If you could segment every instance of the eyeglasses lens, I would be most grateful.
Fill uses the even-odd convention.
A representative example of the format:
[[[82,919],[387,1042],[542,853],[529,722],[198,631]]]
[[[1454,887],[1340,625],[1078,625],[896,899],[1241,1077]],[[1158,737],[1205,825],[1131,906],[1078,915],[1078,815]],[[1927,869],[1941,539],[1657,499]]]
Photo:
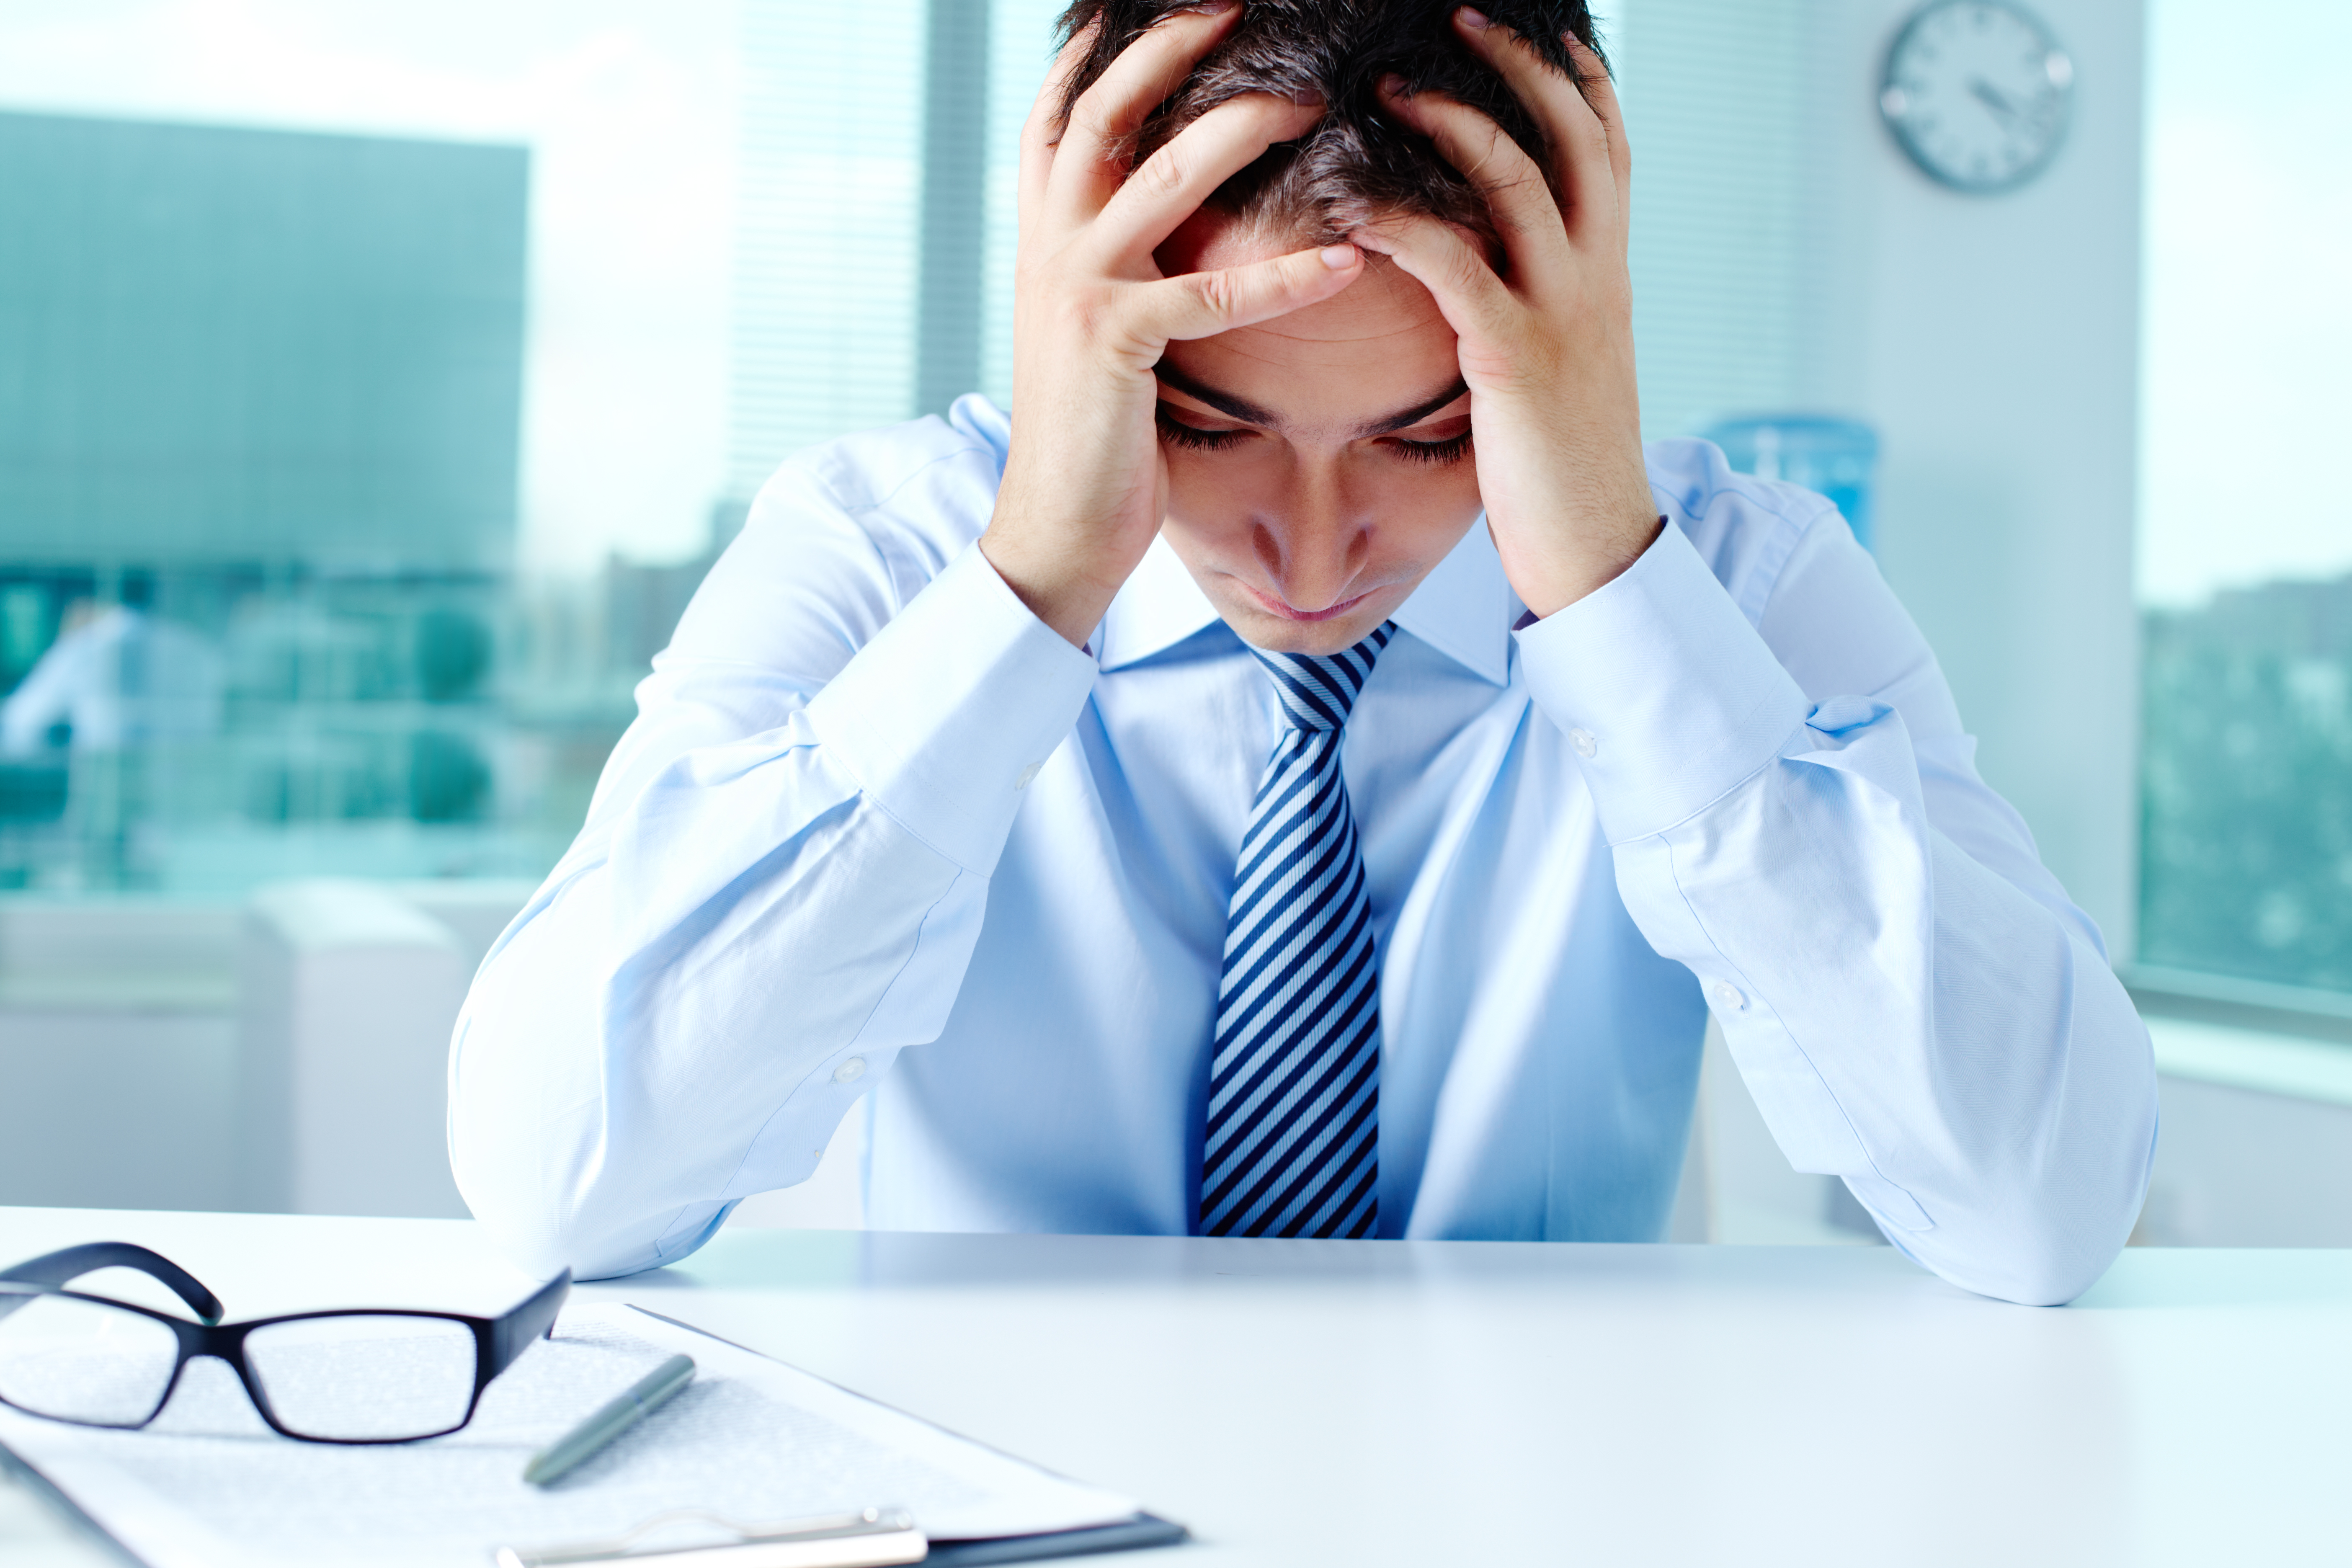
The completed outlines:
[[[105,1426],[137,1426],[153,1415],[168,1391],[179,1353],[176,1335],[165,1324],[131,1310],[60,1295],[13,1291],[0,1284],[0,1400],[31,1413],[65,1420]]]
[[[476,1339],[468,1326],[445,1319],[390,1313],[348,1313],[298,1320],[257,1328],[245,1341],[246,1358],[280,1423],[289,1431],[310,1436],[344,1440],[396,1440],[453,1430],[465,1421],[472,1399],[477,1363]]]

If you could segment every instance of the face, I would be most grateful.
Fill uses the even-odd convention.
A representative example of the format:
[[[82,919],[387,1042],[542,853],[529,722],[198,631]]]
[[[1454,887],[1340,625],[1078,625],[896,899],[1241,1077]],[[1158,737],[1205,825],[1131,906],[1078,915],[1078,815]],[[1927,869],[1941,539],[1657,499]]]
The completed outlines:
[[[1285,317],[1206,339],[1170,343],[1160,365],[1160,429],[1170,477],[1163,535],[1223,618],[1247,643],[1274,651],[1328,654],[1349,647],[1385,620],[1463,536],[1481,510],[1470,443],[1469,399],[1460,376],[1454,335],[1427,290],[1381,257],[1369,257],[1364,275],[1336,297]],[[1252,262],[1297,247],[1278,238],[1245,233],[1217,214],[1192,217],[1157,254],[1166,275]]]

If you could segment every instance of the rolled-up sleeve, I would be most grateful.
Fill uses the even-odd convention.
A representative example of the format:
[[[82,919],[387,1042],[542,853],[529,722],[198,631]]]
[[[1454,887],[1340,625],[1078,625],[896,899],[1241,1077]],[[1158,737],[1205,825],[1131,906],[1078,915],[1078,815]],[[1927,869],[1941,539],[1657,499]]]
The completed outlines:
[[[2154,1145],[2155,1083],[2148,1041],[2089,921],[2041,865],[2024,824],[1974,773],[1973,752],[1932,655],[1841,519],[1817,508],[1788,527],[1780,562],[1707,560],[1682,519],[1616,581],[1517,635],[1532,700],[1569,737],[1594,799],[1627,907],[1652,944],[1695,973],[1767,1124],[1796,1169],[1841,1175],[1897,1247],[1958,1285],[2005,1300],[2047,1303],[2071,1300],[2110,1265],[2137,1215]],[[1769,503],[1765,490],[1725,504]]]
[[[1068,733],[1090,691],[1097,667],[1022,605],[966,536],[936,540],[929,559],[910,558],[902,533],[867,529],[860,509],[887,501],[844,495],[805,466],[772,482],[638,693],[640,715],[609,761],[583,835],[482,966],[453,1038],[450,1088],[452,1162],[468,1205],[509,1252],[541,1271],[611,1277],[672,1262],[708,1238],[739,1198],[806,1179],[842,1115],[906,1047],[936,1038],[959,992],[981,923],[989,879],[1031,777]],[[993,468],[950,454],[905,484],[950,489],[919,498],[922,515],[984,519]]]

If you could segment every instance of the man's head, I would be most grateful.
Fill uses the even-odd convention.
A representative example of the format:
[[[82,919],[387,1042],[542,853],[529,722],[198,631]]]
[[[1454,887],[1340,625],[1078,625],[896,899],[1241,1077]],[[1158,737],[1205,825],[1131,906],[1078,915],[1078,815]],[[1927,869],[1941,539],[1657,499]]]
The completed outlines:
[[[1439,91],[1486,114],[1540,165],[1549,166],[1538,124],[1500,79],[1460,42],[1451,22],[1461,0],[1248,0],[1231,33],[1138,129],[1133,162],[1139,164],[1209,110],[1245,93],[1263,92],[1326,106],[1326,114],[1308,134],[1271,150],[1217,190],[1208,205],[1245,229],[1264,229],[1301,245],[1339,241],[1382,216],[1401,212],[1426,213],[1492,241],[1494,224],[1484,202],[1465,177],[1385,110],[1379,93],[1383,78],[1401,77],[1407,92]],[[1060,105],[1065,114],[1126,48],[1163,16],[1188,8],[1192,0],[1075,0],[1060,20],[1066,37],[1101,24]],[[1493,21],[1514,29],[1561,73],[1576,74],[1561,38],[1570,34],[1600,54],[1587,0],[1487,0],[1481,7]]]
[[[1360,280],[1320,305],[1213,338],[1171,343],[1160,363],[1160,426],[1171,481],[1163,534],[1225,619],[1255,646],[1317,654],[1346,648],[1384,620],[1458,542],[1480,510],[1468,406],[1451,329],[1423,286],[1375,255]],[[1468,181],[1381,104],[1381,82],[1394,74],[1412,91],[1437,90],[1483,110],[1544,166],[1549,165],[1535,120],[1454,34],[1451,0],[1249,0],[1231,33],[1137,130],[1135,166],[1216,105],[1255,91],[1327,106],[1317,125],[1229,179],[1158,252],[1162,272],[1172,275],[1246,262],[1347,237],[1397,214],[1428,215],[1470,233],[1499,261],[1492,215]],[[1065,110],[1131,42],[1185,0],[1076,0],[1062,20],[1070,37],[1099,23],[1085,61],[1069,83]],[[1532,42],[1555,68],[1573,76],[1561,35],[1594,42],[1583,0],[1491,0],[1481,8]]]

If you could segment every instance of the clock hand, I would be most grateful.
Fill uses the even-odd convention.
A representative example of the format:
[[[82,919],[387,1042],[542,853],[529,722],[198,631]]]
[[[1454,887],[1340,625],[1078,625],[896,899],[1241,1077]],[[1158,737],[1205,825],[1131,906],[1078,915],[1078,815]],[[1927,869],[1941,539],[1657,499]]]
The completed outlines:
[[[1972,79],[1969,87],[1970,94],[2013,124],[2026,118],[2024,114],[2011,100],[1982,79]]]

